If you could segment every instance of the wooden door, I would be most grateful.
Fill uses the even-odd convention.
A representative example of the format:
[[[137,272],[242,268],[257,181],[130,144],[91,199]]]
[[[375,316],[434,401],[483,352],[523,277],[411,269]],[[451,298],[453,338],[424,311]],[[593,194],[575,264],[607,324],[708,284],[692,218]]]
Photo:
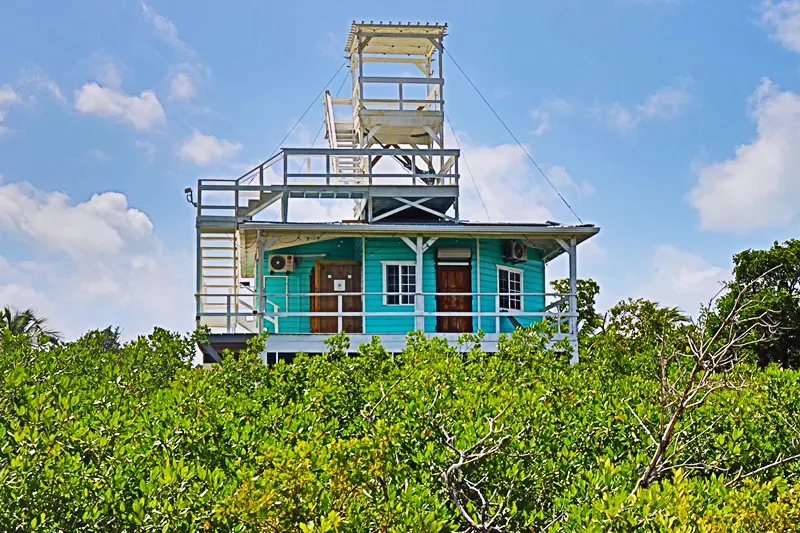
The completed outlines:
[[[344,292],[348,293],[361,292],[361,263],[352,261],[320,261],[315,264],[313,271],[314,278],[311,292],[318,293],[327,293]],[[311,333],[338,333],[338,316],[325,316],[327,317],[311,317]],[[338,296],[311,296],[311,311],[338,313]],[[361,296],[342,296],[342,312],[362,312],[362,303]],[[362,333],[362,317],[342,317],[342,330],[348,333]],[[336,291],[336,280],[344,281],[344,291]]]
[[[471,266],[437,265],[436,269],[437,275],[436,293],[471,293]],[[450,332],[455,333],[472,332],[472,316],[437,316],[436,332]],[[437,312],[472,312],[472,296],[449,296],[437,296]]]

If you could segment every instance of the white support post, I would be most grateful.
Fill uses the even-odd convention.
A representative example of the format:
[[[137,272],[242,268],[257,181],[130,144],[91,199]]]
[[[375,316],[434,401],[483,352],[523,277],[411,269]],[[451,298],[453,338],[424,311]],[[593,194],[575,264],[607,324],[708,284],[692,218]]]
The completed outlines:
[[[284,192],[283,196],[281,198],[281,219],[283,223],[289,222],[288,221],[289,195],[288,192]]]
[[[343,312],[343,298],[340,293],[337,297],[337,311],[338,315],[337,320],[338,324],[337,325],[338,327],[337,332],[340,333],[343,331],[343,318],[341,313]]]
[[[568,249],[569,255],[569,283],[570,287],[569,308],[570,314],[576,315],[578,310],[577,293],[577,247],[576,240],[574,237],[570,240]],[[569,329],[570,341],[573,351],[571,363],[578,362],[579,353],[578,352],[578,321],[577,316],[571,316],[569,320]]]
[[[415,320],[415,329],[418,331],[424,331],[424,316],[421,315],[424,311],[424,301],[422,293],[422,288],[423,278],[422,274],[423,268],[423,254],[424,250],[423,237],[419,234],[416,239],[416,280],[415,278],[416,285],[415,308],[416,315]]]
[[[256,299],[255,305],[256,317],[258,321],[257,330],[259,334],[263,332],[264,322],[263,316],[264,308],[263,295],[264,291],[263,282],[264,281],[263,268],[262,235],[261,230],[257,230],[257,237],[256,256],[254,262],[254,273],[256,289],[255,297]]]
[[[477,264],[476,268],[477,270],[476,274],[477,310],[477,324],[476,333],[482,329],[481,318],[481,273],[480,250],[480,238],[476,238],[476,262]]]
[[[366,313],[366,281],[365,273],[366,265],[366,240],[364,236],[362,236],[362,253],[361,276],[361,301],[362,303],[361,308],[363,313]],[[362,314],[362,333],[366,335],[366,314]]]

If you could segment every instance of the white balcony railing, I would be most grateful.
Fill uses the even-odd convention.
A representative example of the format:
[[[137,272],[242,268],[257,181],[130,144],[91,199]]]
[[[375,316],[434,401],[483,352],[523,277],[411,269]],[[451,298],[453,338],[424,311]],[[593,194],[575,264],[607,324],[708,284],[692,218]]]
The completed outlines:
[[[570,300],[576,295],[561,293],[418,293],[411,295],[383,292],[335,292],[331,293],[287,293],[250,295],[248,303],[242,304],[242,295],[218,294],[197,294],[199,308],[198,323],[224,329],[228,334],[236,331],[236,325],[256,317],[259,331],[268,328],[272,333],[311,334],[311,319],[337,318],[335,331],[325,331],[331,333],[346,331],[345,318],[362,318],[358,330],[370,334],[397,333],[398,319],[409,325],[408,330],[416,329],[420,319],[433,334],[436,328],[424,319],[443,317],[471,317],[472,329],[491,329],[500,333],[502,321],[519,322],[523,326],[548,318],[559,333],[574,334],[577,314],[568,312]],[[440,298],[463,297],[470,298],[471,311],[439,311]],[[521,310],[500,309],[501,300],[510,296],[521,301]],[[385,305],[385,298],[406,296],[406,303],[399,305]],[[330,311],[309,311],[312,298]],[[369,321],[370,318],[393,319]]]

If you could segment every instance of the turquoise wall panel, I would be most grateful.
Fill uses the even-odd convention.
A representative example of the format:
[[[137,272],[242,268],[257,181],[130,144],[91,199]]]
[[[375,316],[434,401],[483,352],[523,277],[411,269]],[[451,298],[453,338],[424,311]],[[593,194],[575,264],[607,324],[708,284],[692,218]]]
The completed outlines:
[[[498,293],[498,282],[497,265],[503,265],[523,271],[523,293],[545,293],[544,267],[539,250],[528,248],[528,262],[516,264],[506,263],[503,259],[503,240],[497,239],[481,239],[480,244],[481,265],[480,284],[480,293]],[[544,308],[544,296],[528,296],[523,299],[523,308],[525,312],[536,312]],[[497,300],[497,296],[481,296],[481,312],[495,312]],[[497,321],[495,317],[481,317],[481,329],[487,333],[497,333]],[[508,333],[513,332],[514,327],[508,319],[500,317],[500,332]],[[518,320],[524,327],[541,320],[537,317],[519,317]]]
[[[365,284],[367,293],[374,293],[366,296],[365,307],[367,312],[408,313],[413,313],[414,305],[385,305],[383,296],[375,293],[384,292],[383,262],[416,262],[416,255],[398,236],[389,238],[365,238]],[[414,330],[414,316],[378,316],[366,317],[365,333],[383,333],[404,334]]]

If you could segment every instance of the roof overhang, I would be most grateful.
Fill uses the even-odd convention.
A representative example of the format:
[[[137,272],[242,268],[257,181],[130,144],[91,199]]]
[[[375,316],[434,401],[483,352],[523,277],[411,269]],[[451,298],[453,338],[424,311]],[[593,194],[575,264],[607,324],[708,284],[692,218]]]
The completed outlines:
[[[344,50],[348,55],[358,52],[354,48],[359,35],[369,37],[369,40],[362,50],[362,53],[402,55],[418,55],[425,56],[431,53],[436,46],[431,39],[440,39],[445,36],[447,25],[434,24],[390,23],[367,23],[363,21],[359,23],[353,21]]]
[[[263,235],[282,236],[269,249],[278,249],[323,239],[364,236],[379,237],[423,236],[433,237],[510,238],[521,240],[530,246],[541,250],[546,261],[550,261],[565,252],[562,243],[569,243],[573,238],[578,245],[599,233],[600,228],[593,225],[577,225],[573,226],[520,224],[479,224],[473,223],[451,224],[419,224],[407,223],[403,224],[329,223],[294,223],[248,222],[239,226],[245,243],[255,243],[259,230]]]

